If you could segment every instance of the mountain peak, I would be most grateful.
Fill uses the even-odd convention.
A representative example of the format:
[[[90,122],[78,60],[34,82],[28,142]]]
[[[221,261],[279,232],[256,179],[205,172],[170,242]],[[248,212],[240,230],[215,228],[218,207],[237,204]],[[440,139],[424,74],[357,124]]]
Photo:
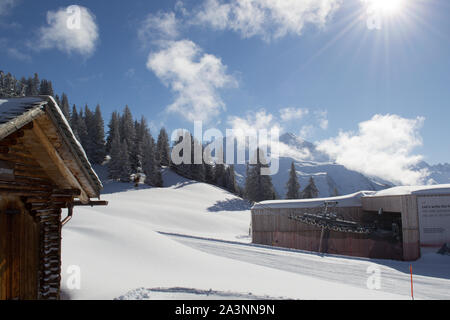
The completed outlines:
[[[301,145],[303,148],[305,144],[309,146],[313,146],[313,144],[299,137],[292,133],[284,133],[284,134],[280,136],[280,142],[281,142],[290,146],[297,146]]]
[[[302,160],[322,162],[328,162],[330,161],[329,157],[325,154],[317,150],[314,144],[299,137],[292,133],[286,133],[280,136],[280,142],[285,145],[289,147],[287,151],[285,150],[284,156],[291,157],[295,158],[300,161]]]

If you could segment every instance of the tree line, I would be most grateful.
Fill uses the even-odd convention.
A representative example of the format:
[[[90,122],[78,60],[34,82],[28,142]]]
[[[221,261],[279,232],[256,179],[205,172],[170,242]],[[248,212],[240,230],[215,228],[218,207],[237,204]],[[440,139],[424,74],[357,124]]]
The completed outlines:
[[[171,148],[167,131],[162,127],[156,140],[152,136],[147,121],[143,116],[137,121],[127,105],[121,113],[114,111],[110,117],[107,135],[100,105],[93,110],[87,105],[79,109],[75,104],[70,107],[68,96],[64,93],[60,96],[54,93],[52,82],[45,79],[40,80],[36,72],[33,77],[17,79],[11,74],[0,71],[0,97],[4,98],[30,96],[49,95],[54,97],[71,127],[74,134],[83,147],[90,162],[99,165],[103,164],[108,166],[109,178],[117,181],[126,182],[143,177],[146,184],[156,187],[162,187],[163,183],[161,172],[162,167],[169,167],[181,176],[194,180],[214,185],[254,202],[277,199],[277,195],[273,186],[271,177],[261,175],[261,169],[267,166],[259,149],[255,156],[257,161],[247,165],[245,187],[241,187],[237,184],[234,166],[203,159],[198,165],[194,160],[194,150],[204,150],[205,146],[200,144],[190,133],[186,132],[174,144]],[[286,185],[287,193],[285,199],[318,198],[318,190],[312,177],[304,190],[300,192],[300,186],[293,162],[289,180]],[[189,159],[191,164],[184,163],[177,165],[171,161],[172,148],[185,140],[191,143]]]
[[[52,82],[44,79],[40,80],[36,72],[33,77],[26,78],[22,77],[19,81],[10,73],[5,74],[4,72],[0,70],[0,97],[6,98],[27,96],[48,95],[54,96]]]

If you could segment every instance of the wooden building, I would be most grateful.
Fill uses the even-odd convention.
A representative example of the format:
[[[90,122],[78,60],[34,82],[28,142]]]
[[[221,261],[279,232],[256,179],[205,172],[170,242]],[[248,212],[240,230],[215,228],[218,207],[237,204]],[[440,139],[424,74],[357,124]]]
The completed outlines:
[[[44,96],[6,99],[0,99],[0,299],[58,299],[60,292],[61,270],[61,228],[71,218],[74,205],[92,205],[105,203],[91,201],[91,198],[99,198],[102,185],[90,164],[83,149],[75,137],[61,110],[52,97]],[[68,216],[63,219],[62,208],[67,208]]]
[[[256,204],[252,209],[252,235],[253,243],[290,248],[323,253],[373,258],[390,259],[411,261],[420,258],[421,248],[430,247],[439,248],[445,243],[450,243],[450,185],[439,185],[428,187],[399,187],[377,192],[362,192],[346,196],[323,199],[279,201],[267,201]],[[372,227],[371,232],[361,233],[336,231],[294,220],[292,217],[302,217],[306,215],[321,215],[324,203],[331,202],[337,203],[333,211],[340,219],[361,226]]]

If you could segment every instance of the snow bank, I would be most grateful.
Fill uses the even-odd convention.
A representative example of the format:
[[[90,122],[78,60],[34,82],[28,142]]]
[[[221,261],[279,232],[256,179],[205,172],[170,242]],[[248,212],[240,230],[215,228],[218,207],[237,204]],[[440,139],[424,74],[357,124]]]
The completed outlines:
[[[327,198],[308,199],[296,200],[285,200],[265,201],[255,204],[252,209],[263,209],[265,208],[280,209],[311,208],[323,206],[325,202],[337,202],[337,207],[361,207],[362,203],[361,198],[367,196],[375,194],[375,191],[362,191],[353,194],[342,196]]]

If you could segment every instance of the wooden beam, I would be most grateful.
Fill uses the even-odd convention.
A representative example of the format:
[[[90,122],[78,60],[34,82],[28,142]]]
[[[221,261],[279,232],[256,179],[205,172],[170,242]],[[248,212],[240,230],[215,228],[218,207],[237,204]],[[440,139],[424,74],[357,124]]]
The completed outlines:
[[[27,158],[23,158],[19,156],[12,154],[0,154],[0,160],[8,161],[12,161],[16,163],[30,165],[38,165],[33,159]]]
[[[52,195],[53,197],[76,196],[78,196],[77,197],[81,195],[81,190],[79,189],[62,189],[58,190],[53,190]]]
[[[64,189],[76,189],[80,190],[79,200],[83,203],[88,203],[90,199],[79,183],[77,179],[66,165],[64,161],[49,140],[36,121],[33,126],[32,130],[26,131],[23,140],[24,144],[34,157],[39,164],[53,181],[60,187]]]
[[[10,150],[11,155],[15,155],[21,157],[29,159],[34,159],[32,155],[21,148],[17,148],[13,146],[14,147],[9,148]]]
[[[17,140],[15,140],[17,139],[7,138],[0,141],[0,146],[4,146],[8,147],[10,146],[17,145]]]
[[[9,182],[4,182],[0,181],[0,190],[7,190],[5,191],[12,190],[35,191],[46,191],[50,193],[52,189],[50,187],[46,186],[39,186],[28,184],[21,184]]]
[[[108,201],[90,201],[87,203],[82,203],[79,201],[74,201],[73,204],[73,206],[92,206],[90,207],[99,206],[106,206],[108,205]]]

